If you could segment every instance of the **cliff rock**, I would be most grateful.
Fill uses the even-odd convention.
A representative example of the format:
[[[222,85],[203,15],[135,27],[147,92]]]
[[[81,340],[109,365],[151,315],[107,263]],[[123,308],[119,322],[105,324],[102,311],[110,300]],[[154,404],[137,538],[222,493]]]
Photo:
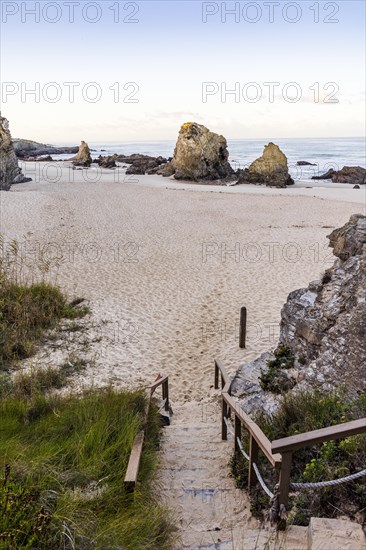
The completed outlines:
[[[286,350],[287,358],[291,358],[291,368],[279,369],[277,375],[290,381],[291,391],[320,387],[327,389],[343,384],[351,391],[364,388],[366,383],[366,216],[357,213],[342,227],[333,231],[328,237],[336,259],[333,266],[325,272],[321,279],[310,283],[308,287],[291,292],[281,312],[280,339],[276,352]],[[268,360],[277,359],[273,353],[271,356],[262,356],[257,360],[255,398],[253,403],[253,387],[250,396],[252,403],[249,410],[246,402],[247,411],[259,408],[269,410],[273,404],[270,391],[264,392],[259,385],[260,371],[268,375]],[[238,395],[247,395],[246,386],[252,372],[248,365],[242,365],[237,373],[233,386],[234,393]]]
[[[0,115],[0,190],[9,190],[11,185],[15,183],[21,183],[27,181],[31,181],[31,179],[24,177],[20,168],[18,165],[18,161],[14,149],[7,119]]]

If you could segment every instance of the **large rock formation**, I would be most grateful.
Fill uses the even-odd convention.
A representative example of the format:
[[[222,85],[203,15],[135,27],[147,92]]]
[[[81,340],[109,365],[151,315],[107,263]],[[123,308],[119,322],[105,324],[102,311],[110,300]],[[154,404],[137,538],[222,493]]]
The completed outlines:
[[[15,153],[9,128],[8,120],[0,115],[0,190],[9,190],[11,185],[16,183],[20,183],[32,180],[29,178],[25,178],[18,164],[18,161]]]
[[[78,146],[68,147],[69,146],[61,147],[56,147],[52,145],[44,144],[30,140],[22,139],[13,139],[13,143],[15,152],[18,158],[36,157],[44,155],[61,154],[74,154],[78,153],[79,148]]]
[[[85,141],[81,141],[81,146],[80,144],[79,150],[77,154],[72,160],[73,165],[75,166],[90,167],[92,160],[89,147],[87,143]]]
[[[332,267],[325,272],[321,280],[314,281],[306,288],[291,292],[281,312],[280,341],[276,351],[280,350],[282,355],[278,371],[272,371],[274,383],[285,391],[293,387],[293,391],[319,386],[326,389],[339,385],[357,390],[365,388],[366,380],[366,216],[358,214],[352,216],[347,224],[329,235],[330,244],[337,259]],[[254,364],[241,366],[237,374],[233,387],[235,394],[245,396],[244,406],[249,413],[256,408],[262,408],[270,410],[273,404],[273,396],[261,389],[258,378],[268,374],[269,362],[277,359],[274,354],[264,354]],[[284,361],[288,363],[283,369]]]
[[[333,169],[328,170],[328,172],[322,175],[318,176],[313,176],[312,179],[315,180],[331,179],[333,183],[337,183],[358,184],[366,184],[366,169],[362,167],[352,167],[344,166],[341,170],[337,171]]]
[[[287,158],[277,145],[271,142],[264,148],[263,155],[253,162],[248,169],[239,172],[239,184],[243,183],[247,183],[271,186],[285,188],[286,186],[294,184],[294,180],[289,176]]]
[[[175,179],[183,180],[206,181],[223,180],[229,178],[233,178],[234,172],[228,160],[229,156],[226,139],[222,136],[212,132],[202,125],[196,123],[188,122],[181,126],[172,161],[165,166],[158,173],[169,176],[174,174]]]

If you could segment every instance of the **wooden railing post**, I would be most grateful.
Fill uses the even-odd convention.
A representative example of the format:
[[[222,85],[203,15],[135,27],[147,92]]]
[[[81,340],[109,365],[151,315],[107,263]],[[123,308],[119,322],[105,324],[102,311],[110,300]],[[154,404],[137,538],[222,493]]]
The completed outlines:
[[[227,405],[223,397],[222,398],[222,440],[227,440],[227,426],[225,420],[226,417],[227,419]]]
[[[235,422],[234,426],[235,430],[235,440],[234,445],[235,443],[235,454],[236,458],[238,458],[240,454],[240,448],[238,442],[238,437],[240,441],[241,439],[241,429],[242,425],[240,420],[238,416],[235,413]]]
[[[165,411],[169,411],[169,389],[168,380],[167,380],[163,383],[162,387],[163,399],[165,399],[165,407],[164,405]]]
[[[246,307],[242,307],[240,311],[240,317],[239,338],[239,347],[243,350],[246,346],[246,335],[247,315],[247,311]]]
[[[249,469],[248,490],[250,491],[252,487],[256,484],[257,479],[256,474],[253,467],[253,463],[256,463],[258,466],[258,455],[259,447],[257,442],[253,436],[254,435],[250,434],[250,444],[249,457],[250,457],[249,464]]]
[[[279,489],[279,494],[280,516],[278,520],[277,529],[280,530],[286,530],[286,519],[282,516],[281,518],[281,508],[286,512],[288,505],[288,501],[290,480],[292,460],[292,452],[286,452],[282,454],[282,460],[280,472]]]
[[[214,388],[217,389],[219,388],[219,368],[216,361],[215,362],[215,373],[214,384]]]

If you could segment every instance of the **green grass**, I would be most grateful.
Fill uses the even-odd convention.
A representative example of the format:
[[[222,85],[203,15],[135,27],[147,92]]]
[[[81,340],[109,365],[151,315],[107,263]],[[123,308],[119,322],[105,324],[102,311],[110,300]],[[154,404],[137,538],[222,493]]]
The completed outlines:
[[[37,343],[42,337],[46,330],[53,328],[61,318],[73,319],[84,316],[88,312],[87,308],[72,307],[59,289],[44,282],[26,286],[3,280],[0,291],[0,370],[6,369],[12,362],[29,357],[35,353]]]
[[[269,439],[273,440],[365,417],[366,413],[366,391],[349,397],[344,389],[324,394],[317,391],[286,395],[278,409],[273,415],[259,413],[254,419]],[[366,435],[360,435],[337,441],[332,441],[294,452],[291,478],[291,482],[311,482],[326,481],[343,477],[357,472],[366,468]],[[303,491],[290,498],[290,522],[299,525],[307,525],[311,517],[335,517],[345,515],[362,523],[366,524],[366,502],[365,477],[340,486]],[[232,460],[232,470],[239,486],[245,486],[248,478],[248,465],[240,458]],[[269,500],[260,489],[253,492],[252,510],[259,518],[269,506]],[[269,486],[273,489],[279,478],[264,457],[260,457],[260,468]],[[248,440],[245,436],[242,444],[248,450]]]
[[[157,410],[151,407],[138,487],[135,496],[124,493],[123,483],[132,443],[142,425],[146,399],[142,392],[118,392],[109,389],[90,392],[82,396],[50,397],[36,392],[30,397],[9,391],[0,400],[1,425],[0,430],[1,484],[0,511],[0,548],[19,549],[122,549],[170,549],[172,527],[166,511],[156,504],[150,488],[156,464],[160,420]]]

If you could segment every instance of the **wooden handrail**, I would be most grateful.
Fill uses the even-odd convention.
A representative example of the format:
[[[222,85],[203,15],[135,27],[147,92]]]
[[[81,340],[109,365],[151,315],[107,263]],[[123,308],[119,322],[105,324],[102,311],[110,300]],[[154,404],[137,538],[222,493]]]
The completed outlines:
[[[231,394],[231,386],[232,382],[231,378],[228,374],[224,366],[220,360],[216,359],[215,362],[215,380],[214,385],[215,389],[219,389],[219,376],[221,373],[221,391],[225,391],[229,394]]]
[[[242,425],[250,434],[249,465],[249,478],[248,485],[249,491],[256,482],[256,477],[252,464],[257,462],[259,449],[260,448],[270,463],[280,471],[278,494],[279,508],[287,507],[290,487],[290,480],[293,451],[325,441],[345,438],[366,432],[366,418],[353,421],[276,440],[271,443],[260,428],[231,396],[231,388],[232,382],[225,368],[220,361],[215,360],[215,388],[219,390],[219,380],[221,372],[222,420],[222,439],[227,440],[227,427],[225,419],[229,418],[230,412],[234,412],[235,438],[235,451],[237,455],[240,451],[237,438],[241,439],[241,429]],[[277,529],[282,530],[286,528],[286,521],[278,519]]]
[[[124,484],[126,492],[134,492],[136,485],[143,448],[145,432],[145,428],[149,412],[152,396],[158,387],[162,385],[162,395],[164,402],[164,407],[167,412],[170,408],[169,397],[169,393],[168,376],[163,376],[154,382],[151,386],[147,388],[147,403],[144,414],[143,428],[136,436],[133,443],[128,464],[124,481]]]
[[[292,451],[326,441],[345,438],[366,432],[366,418],[361,419],[336,425],[279,439],[272,442],[272,452],[277,452],[282,453]]]
[[[259,427],[250,416],[246,414],[240,406],[229,394],[222,392],[222,396],[234,414],[241,422],[249,433],[255,440],[260,448],[263,452],[268,460],[275,468],[279,468],[281,464],[281,454],[273,454],[270,441]]]
[[[221,372],[221,381],[222,389],[221,393],[222,397],[222,439],[227,439],[227,429],[224,417],[229,417],[229,411],[233,412],[235,416],[249,433],[271,464],[276,468],[280,468],[281,462],[281,455],[272,453],[271,444],[270,440],[265,435],[258,425],[252,420],[250,416],[246,414],[240,406],[230,395],[232,382],[224,366],[220,360],[216,359],[215,362],[215,388],[219,389],[219,375]],[[239,431],[238,426],[236,431]]]

